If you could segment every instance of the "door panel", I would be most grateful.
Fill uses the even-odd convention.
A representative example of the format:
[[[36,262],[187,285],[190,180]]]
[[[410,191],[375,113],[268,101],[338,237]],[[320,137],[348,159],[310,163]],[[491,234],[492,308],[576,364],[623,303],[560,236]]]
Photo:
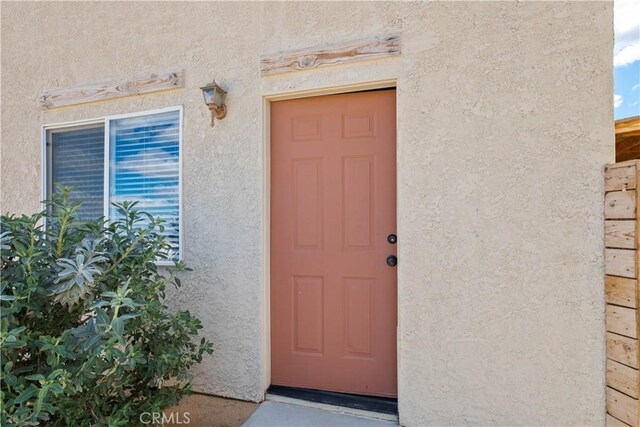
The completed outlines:
[[[387,236],[396,232],[395,89],[272,102],[271,109],[271,331],[273,384],[379,396],[396,396],[396,337],[397,311],[396,269],[386,264],[386,257],[396,254],[396,246],[387,242]]]

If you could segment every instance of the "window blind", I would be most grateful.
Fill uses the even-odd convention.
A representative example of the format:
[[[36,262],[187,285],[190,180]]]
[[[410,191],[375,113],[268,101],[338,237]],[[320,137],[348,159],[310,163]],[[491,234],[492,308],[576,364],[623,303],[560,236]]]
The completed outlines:
[[[104,213],[104,128],[102,124],[94,127],[51,132],[49,141],[50,165],[50,173],[49,198],[57,185],[74,187],[69,199],[74,202],[82,202],[76,213],[80,220],[90,220],[100,218]]]
[[[128,201],[138,201],[137,208],[165,220],[164,234],[174,249],[172,258],[179,259],[180,228],[179,145],[180,113],[177,111],[119,119],[110,121],[110,203]],[[110,218],[116,218],[117,212],[111,205]]]

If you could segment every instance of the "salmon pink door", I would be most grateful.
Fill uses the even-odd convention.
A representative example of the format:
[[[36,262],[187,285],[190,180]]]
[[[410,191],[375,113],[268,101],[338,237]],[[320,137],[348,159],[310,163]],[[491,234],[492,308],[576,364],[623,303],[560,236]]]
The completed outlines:
[[[396,397],[396,344],[397,302],[395,255],[396,211],[395,90],[382,90],[272,102],[271,107],[271,322],[272,384],[378,396]]]

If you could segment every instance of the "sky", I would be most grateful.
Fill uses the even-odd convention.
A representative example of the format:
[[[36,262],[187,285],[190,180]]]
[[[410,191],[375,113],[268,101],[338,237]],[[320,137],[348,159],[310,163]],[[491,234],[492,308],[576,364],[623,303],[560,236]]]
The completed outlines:
[[[614,60],[614,116],[616,120],[628,117],[640,115],[640,0],[614,0],[614,21],[615,37]]]

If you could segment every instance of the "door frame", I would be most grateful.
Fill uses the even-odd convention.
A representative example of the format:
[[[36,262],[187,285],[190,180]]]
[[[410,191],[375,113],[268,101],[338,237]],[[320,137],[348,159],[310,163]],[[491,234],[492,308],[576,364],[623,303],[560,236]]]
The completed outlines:
[[[270,284],[271,272],[270,268],[271,250],[270,232],[271,226],[270,216],[271,202],[271,102],[319,96],[351,93],[379,89],[396,89],[396,194],[398,194],[398,184],[397,180],[398,172],[398,109],[397,78],[336,86],[332,86],[267,94],[262,97],[263,110],[262,125],[263,132],[261,157],[263,174],[262,179],[263,185],[262,216],[263,232],[262,237],[263,245],[262,250],[263,256],[262,263],[264,291],[262,346],[264,350],[262,357],[262,388],[265,394],[271,383],[271,323]],[[400,335],[396,336],[396,365],[397,381],[399,381],[400,367],[399,347]],[[398,320],[400,317],[399,294],[396,301]],[[396,221],[398,217],[398,199],[396,195]],[[397,274],[398,280],[397,286],[399,291],[399,274]],[[400,391],[398,387],[398,402],[400,398]]]

